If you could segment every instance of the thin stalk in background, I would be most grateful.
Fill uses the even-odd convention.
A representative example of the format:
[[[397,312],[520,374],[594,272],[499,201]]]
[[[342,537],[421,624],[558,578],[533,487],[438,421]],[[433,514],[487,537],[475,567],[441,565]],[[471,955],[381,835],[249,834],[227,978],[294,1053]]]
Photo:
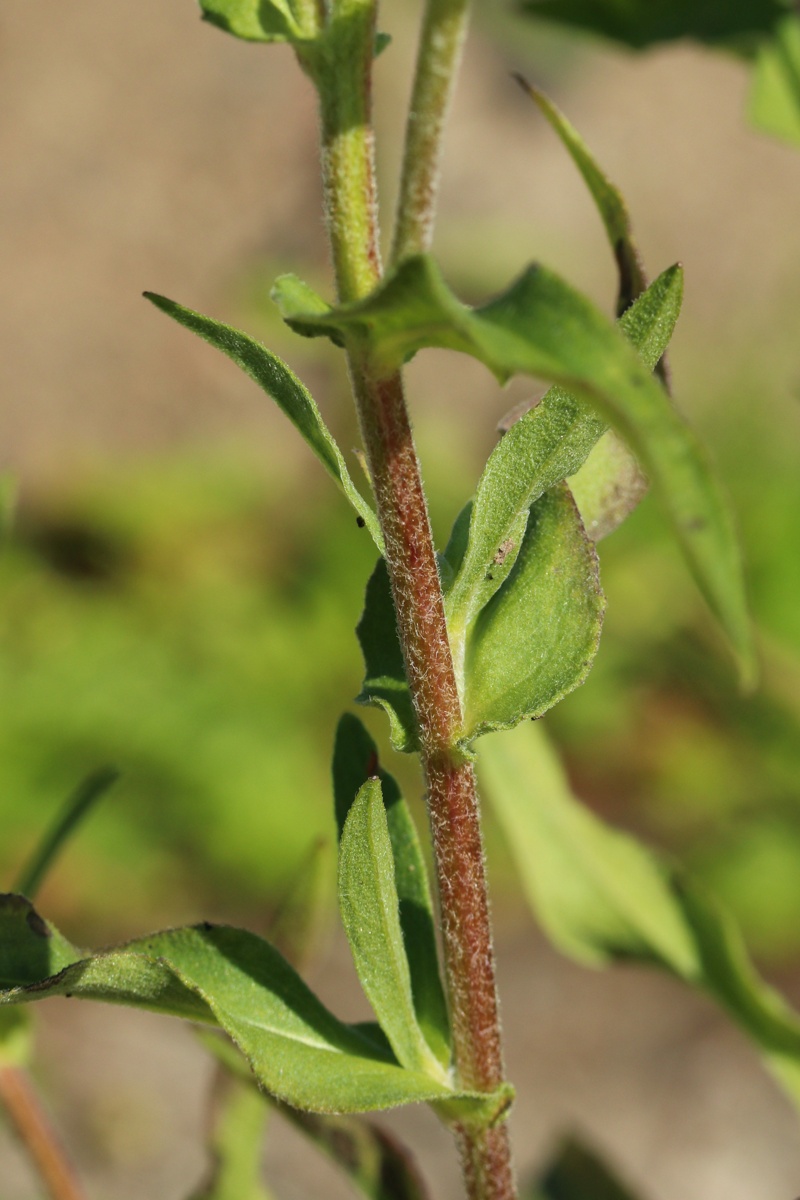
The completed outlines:
[[[407,124],[399,199],[391,261],[395,263],[410,255],[429,251],[432,243],[443,133],[456,81],[469,20],[469,0],[427,0],[420,37],[413,89]]]
[[[51,1200],[88,1200],[47,1117],[30,1080],[23,1069],[13,1066],[2,1066],[0,1070],[0,1097],[20,1139],[27,1149]]]
[[[422,763],[426,779],[445,947],[445,969],[453,1032],[454,1066],[458,1086],[493,1093],[504,1079],[479,807],[472,766],[457,749],[462,718],[425,495],[399,371],[387,375],[375,369],[367,345],[351,340],[347,359],[384,539],[400,640],[419,727]],[[371,105],[371,87],[376,5],[372,0],[340,0],[329,22],[325,60],[304,64],[318,87],[321,110],[323,175],[326,215],[340,302],[355,301],[370,292],[381,278]],[[425,188],[408,223],[409,230],[432,230],[438,148],[465,18],[466,4],[430,3],[426,31],[421,41],[418,79],[429,81],[422,90],[434,110],[429,122],[420,110],[413,137],[425,135]],[[490,1129],[459,1126],[456,1130],[469,1200],[512,1200],[516,1195],[506,1126]],[[433,30],[437,19],[458,9],[460,36],[450,40],[446,67]]]

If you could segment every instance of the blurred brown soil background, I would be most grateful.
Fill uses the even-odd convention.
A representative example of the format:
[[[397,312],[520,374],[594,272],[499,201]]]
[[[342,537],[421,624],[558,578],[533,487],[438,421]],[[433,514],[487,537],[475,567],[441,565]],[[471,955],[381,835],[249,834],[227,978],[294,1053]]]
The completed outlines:
[[[264,465],[296,470],[300,495],[308,466],[304,450],[248,381],[149,307],[139,296],[148,287],[233,323],[243,319],[254,262],[326,278],[312,95],[287,51],[244,46],[199,23],[191,2],[79,0],[6,3],[0,7],[0,338],[0,441],[4,464],[20,481],[22,506],[85,471],[183,446],[243,445]],[[607,305],[614,279],[595,216],[569,160],[508,77],[515,68],[548,86],[626,194],[652,273],[680,257],[687,270],[687,297],[673,359],[681,404],[710,435],[726,418],[706,400],[757,353],[793,387],[800,278],[800,154],[750,132],[743,119],[747,75],[737,63],[682,46],[635,58],[587,47],[569,52],[551,35],[515,41],[505,25],[491,40],[492,0],[469,49],[447,147],[438,247],[449,275],[478,294],[501,288],[524,262],[539,256]],[[540,1162],[558,1134],[577,1128],[614,1159],[651,1200],[793,1200],[800,1191],[800,1141],[795,1118],[742,1040],[711,1008],[665,980],[634,970],[594,976],[558,959],[520,916],[500,931],[501,986],[511,1074],[520,1090],[512,1121],[521,1168]],[[210,1068],[187,1029],[154,1017],[56,1002],[40,1010],[39,1076],[96,1200],[183,1200],[203,1171],[202,1136]],[[474,364],[433,355],[412,367],[415,413],[423,454],[440,451],[450,421],[465,438],[463,456],[477,474],[498,417],[525,389],[502,393]],[[408,89],[414,5],[386,4],[386,22],[397,38],[378,63],[379,123],[391,147]],[[276,1194],[286,1199],[350,1194],[283,1126],[267,1153]],[[424,1111],[386,1118],[413,1138],[440,1200],[455,1200],[460,1192],[449,1142]],[[348,423],[335,409],[343,387],[324,353],[308,351],[283,336],[276,348],[298,366],[338,428]],[[337,944],[319,975],[323,995],[345,1016],[361,1014],[345,952]],[[34,1200],[37,1188],[18,1152],[0,1130],[0,1198]],[[385,195],[392,195],[396,163],[390,153],[381,159]],[[773,415],[796,437],[797,414],[789,403]]]

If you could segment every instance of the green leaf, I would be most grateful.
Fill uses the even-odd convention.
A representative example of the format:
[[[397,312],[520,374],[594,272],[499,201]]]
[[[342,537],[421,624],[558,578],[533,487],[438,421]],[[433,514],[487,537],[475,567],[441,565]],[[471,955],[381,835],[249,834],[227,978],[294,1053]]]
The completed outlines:
[[[773,39],[763,41],[757,55],[749,104],[750,117],[756,126],[764,131],[800,145],[800,15],[788,15],[777,25]]]
[[[265,1098],[257,1089],[237,1078],[228,1076],[221,1077],[214,1100],[215,1113],[210,1141],[212,1165],[208,1178],[198,1190],[192,1192],[191,1200],[272,1200],[272,1196],[263,1185],[261,1177],[261,1165],[266,1123],[269,1112]]]
[[[503,828],[529,902],[548,935],[568,956],[593,967],[616,961],[637,961],[659,966],[713,997],[759,1048],[764,1060],[800,1108],[800,1016],[756,974],[734,921],[681,870],[665,862],[628,835],[607,826],[572,796],[565,774],[540,727],[529,727],[484,743],[479,764],[483,786]]]
[[[549,378],[574,391],[619,429],[644,467],[659,495],[699,586],[728,635],[746,679],[754,673],[754,655],[737,542],[728,507],[695,438],[624,336],[584,297],[547,269],[533,265],[499,298],[473,311],[461,304],[449,290],[433,260],[427,256],[406,258],[370,297],[306,321],[307,331],[329,328],[367,341],[376,368],[391,371],[423,347],[436,346],[465,352],[486,364],[502,381],[519,372]],[[304,328],[303,313],[292,313],[288,319],[293,328]]]
[[[586,535],[567,485],[560,485],[545,493],[532,508],[520,549],[508,579],[483,608],[467,633],[463,671],[464,685],[464,740],[468,742],[488,732],[512,727],[527,717],[537,718],[585,680],[598,646],[604,608],[596,554]]]
[[[740,39],[767,32],[786,10],[782,0],[684,0],[597,0],[522,0],[521,9],[529,15],[576,27],[620,41],[635,48],[641,48],[659,42],[688,37],[711,44],[737,43]]]
[[[379,551],[383,554],[383,541],[375,511],[355,487],[338,446],[327,428],[313,399],[301,382],[283,362],[259,343],[242,332],[199,314],[157,294],[145,292],[145,297],[173,319],[224,353],[270,396],[289,419],[339,486],[371,534]]]
[[[400,921],[393,855],[379,778],[371,778],[360,788],[345,821],[340,840],[339,877],[340,910],[361,984],[399,1062],[408,1069],[423,1072],[446,1085],[447,1074],[427,1043],[417,1021],[412,993],[410,973]]]
[[[642,1200],[623,1184],[602,1159],[581,1141],[570,1137],[562,1144],[540,1180],[532,1189],[523,1191],[524,1200]]]
[[[294,43],[302,40],[303,36],[288,0],[199,0],[204,20],[242,39],[265,42],[285,42]]]
[[[578,133],[557,106],[541,91],[527,82],[522,76],[516,75],[519,84],[536,104],[557,134],[578,168],[601,216],[618,268],[620,281],[616,315],[621,316],[630,305],[648,287],[640,254],[634,242],[629,214],[622,194],[602,171]]]
[[[614,531],[637,506],[647,492],[647,480],[624,442],[613,430],[609,430],[600,439],[591,452],[583,466],[569,480],[570,488],[581,515],[587,534],[593,542],[598,542]]]
[[[513,563],[513,549],[505,558],[500,571],[496,571],[499,548],[520,544],[530,506],[548,489],[567,477],[582,478],[577,474],[606,430],[606,424],[575,395],[553,386],[542,400],[509,428],[491,454],[479,482],[470,513],[462,513],[457,524],[468,525],[466,540],[464,527],[454,531],[445,554],[456,576],[447,590],[446,603],[449,629],[456,659],[463,653],[460,646],[470,623],[500,585]],[[680,308],[684,280],[679,267],[671,267],[661,275],[622,317],[620,326],[648,367],[654,368],[670,339]],[[597,521],[597,512],[591,505],[582,514],[590,532]]]
[[[400,923],[410,974],[413,1003],[417,1021],[427,1043],[444,1067],[450,1063],[450,1034],[448,1013],[440,976],[433,907],[424,856],[411,813],[394,778],[380,767],[376,745],[359,719],[351,714],[343,714],[337,729],[333,766],[334,788],[337,824],[340,836],[355,797],[368,779],[375,776],[380,780],[393,859],[395,884],[398,898]]]
[[[33,1031],[29,1013],[18,1007],[0,1008],[0,1071],[7,1067],[20,1068],[28,1065],[33,1047]]]
[[[395,612],[385,560],[380,558],[367,584],[364,610],[356,630],[365,664],[365,676],[357,703],[383,708],[389,720],[392,746],[398,751],[412,753],[419,748],[416,716],[406,679],[403,658],[397,630]]]
[[[69,837],[74,833],[78,825],[118,778],[118,771],[110,767],[102,767],[82,781],[57,815],[53,825],[46,833],[19,874],[13,890],[33,899],[48,871]]]
[[[384,1049],[357,1028],[345,1025],[328,1011],[275,949],[252,933],[220,926],[202,925],[154,934],[115,949],[82,956],[20,896],[0,897],[0,1004],[26,1003],[57,994],[120,1003],[221,1026],[237,1045],[260,1083],[273,1095],[296,1107],[325,1112],[359,1112],[423,1101],[459,1106],[486,1105],[492,1098],[457,1092],[430,1076],[400,1067]]]

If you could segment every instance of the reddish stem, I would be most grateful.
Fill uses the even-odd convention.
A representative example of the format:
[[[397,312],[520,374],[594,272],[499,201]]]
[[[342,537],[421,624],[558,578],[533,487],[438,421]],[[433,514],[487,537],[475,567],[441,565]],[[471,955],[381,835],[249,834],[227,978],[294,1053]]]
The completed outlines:
[[[19,1136],[26,1148],[52,1200],[87,1200],[73,1169],[45,1113],[27,1074],[21,1068],[7,1066],[0,1068],[0,1097]]]

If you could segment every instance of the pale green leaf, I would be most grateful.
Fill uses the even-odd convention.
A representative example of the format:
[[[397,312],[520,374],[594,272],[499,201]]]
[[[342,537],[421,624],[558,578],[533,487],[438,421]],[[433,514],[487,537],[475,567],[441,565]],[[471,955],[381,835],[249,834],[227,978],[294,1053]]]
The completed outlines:
[[[787,15],[776,27],[774,37],[763,42],[757,55],[750,98],[750,117],[759,129],[800,145],[800,15]]]
[[[29,1013],[19,1007],[0,1008],[0,1071],[7,1067],[20,1068],[28,1066],[33,1048],[33,1031]]]
[[[25,1003],[61,994],[149,1009],[220,1026],[238,1046],[259,1082],[273,1095],[297,1107],[324,1112],[359,1112],[424,1101],[460,1106],[486,1105],[492,1099],[453,1091],[444,1083],[420,1072],[401,1068],[381,1046],[356,1028],[345,1025],[328,1011],[274,948],[252,933],[208,924],[154,934],[112,950],[82,956],[20,896],[0,899],[0,1004]]]
[[[503,828],[529,902],[546,932],[565,953],[588,965],[599,966],[615,961],[638,961],[656,965],[712,996],[755,1043],[769,1067],[800,1108],[800,1017],[755,971],[735,923],[695,882],[629,836],[606,825],[572,796],[566,776],[541,727],[530,727],[485,742],[479,761],[483,789]]]
[[[213,1126],[210,1139],[212,1162],[208,1177],[199,1190],[193,1191],[189,1200],[272,1200],[272,1195],[263,1185],[261,1168],[266,1123],[269,1112],[265,1098],[256,1088],[237,1078],[226,1076],[219,1082],[214,1100]]]
[[[450,1065],[450,1035],[448,1014],[440,977],[433,908],[424,857],[412,816],[394,778],[380,767],[376,745],[359,719],[351,714],[343,714],[337,729],[333,765],[334,790],[337,822],[340,836],[354,799],[362,786],[371,776],[377,776],[381,784],[392,853],[401,927],[409,969],[416,1018],[428,1044],[443,1065]]]
[[[608,430],[599,440],[583,465],[569,480],[569,485],[581,515],[587,534],[594,542],[598,542],[613,532],[636,507],[647,492],[647,480],[624,442],[614,430]]]
[[[411,986],[411,979],[400,920],[393,855],[379,778],[368,779],[360,789],[346,818],[340,839],[339,876],[340,910],[361,984],[399,1062],[410,1070],[421,1071],[446,1085],[447,1074],[428,1046],[417,1021]]]
[[[447,589],[446,606],[450,634],[457,658],[466,629],[503,580],[503,571],[496,571],[499,548],[513,545],[501,568],[513,566],[513,546],[520,543],[530,506],[550,487],[579,471],[606,430],[606,423],[574,395],[553,386],[542,400],[509,428],[491,454],[479,482],[470,513],[461,515],[459,522],[469,521],[468,531],[455,532],[444,555],[455,571],[455,579]],[[652,371],[669,342],[680,308],[684,280],[679,266],[666,270],[624,315],[619,324],[645,363]],[[582,515],[594,522],[594,511]]]
[[[325,424],[315,402],[307,390],[285,363],[245,333],[201,315],[162,296],[146,292],[146,298],[182,325],[224,353],[270,396],[295,427],[339,486],[371,534],[379,551],[383,553],[383,541],[375,512],[353,483],[340,450]]]
[[[303,35],[288,0],[199,0],[204,20],[242,39],[265,42],[285,42],[294,43],[302,40]]]
[[[367,584],[364,609],[356,630],[365,665],[365,676],[357,702],[382,708],[389,719],[391,740],[394,748],[402,752],[415,752],[418,747],[418,732],[416,716],[405,676],[405,668],[397,630],[395,612],[385,560],[380,558]]]
[[[518,556],[505,583],[482,609],[467,633],[463,666],[464,714],[464,741],[469,742],[482,734],[511,727],[528,717],[537,718],[585,680],[598,646],[605,601],[600,587],[596,553],[586,535],[568,488],[562,484],[546,492],[532,508]]]

